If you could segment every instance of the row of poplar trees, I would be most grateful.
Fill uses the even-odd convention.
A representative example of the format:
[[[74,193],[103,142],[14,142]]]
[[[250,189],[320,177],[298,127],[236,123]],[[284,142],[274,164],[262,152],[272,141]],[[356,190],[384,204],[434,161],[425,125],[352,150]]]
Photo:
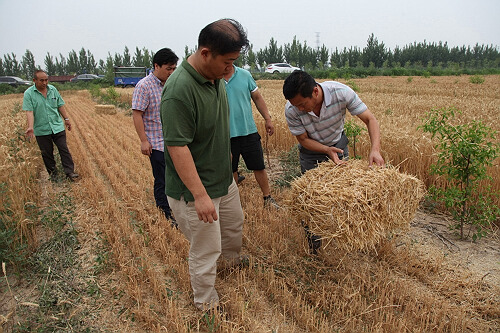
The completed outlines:
[[[371,33],[364,48],[354,47],[331,50],[324,45],[315,47],[309,46],[306,41],[300,43],[295,36],[292,42],[279,46],[276,40],[272,38],[266,47],[255,52],[251,46],[237,61],[238,66],[248,65],[252,70],[262,70],[268,63],[286,62],[298,67],[308,70],[349,67],[373,67],[377,68],[416,67],[493,68],[500,69],[500,54],[498,46],[489,45],[461,46],[450,47],[446,42],[433,43],[423,42],[409,44],[403,47],[396,47],[391,51]],[[116,53],[112,56],[110,52],[105,60],[96,60],[90,50],[83,48],[78,52],[71,50],[66,58],[62,53],[57,56],[52,55],[48,52],[43,61],[43,65],[37,64],[31,51],[27,50],[19,61],[14,53],[6,54],[0,60],[0,75],[8,75],[19,76],[27,79],[31,78],[34,71],[39,68],[46,70],[49,75],[64,75],[88,73],[103,74],[113,78],[113,66],[126,66],[151,67],[153,51],[143,48],[136,47],[133,56],[127,46],[122,54]],[[195,48],[189,50],[186,45],[184,57],[194,52]]]

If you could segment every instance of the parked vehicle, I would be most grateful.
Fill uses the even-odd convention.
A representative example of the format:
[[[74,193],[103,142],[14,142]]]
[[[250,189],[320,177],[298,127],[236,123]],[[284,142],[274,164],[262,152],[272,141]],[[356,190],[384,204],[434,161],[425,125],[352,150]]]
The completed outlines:
[[[71,79],[70,82],[88,82],[96,79],[100,79],[100,77],[96,75],[92,74],[81,74]]]
[[[25,85],[28,86],[33,84],[33,82],[24,80],[18,77],[14,76],[0,76],[0,84],[7,84],[14,87]]]
[[[114,85],[122,87],[135,87],[136,83],[149,74],[149,69],[145,67],[114,67]]]
[[[292,65],[285,63],[272,63],[267,66],[265,72],[268,73],[290,73],[296,70],[300,70],[300,68],[292,66]]]
[[[62,83],[70,82],[74,77],[75,79],[75,75],[49,75],[48,77],[49,83],[53,82]]]

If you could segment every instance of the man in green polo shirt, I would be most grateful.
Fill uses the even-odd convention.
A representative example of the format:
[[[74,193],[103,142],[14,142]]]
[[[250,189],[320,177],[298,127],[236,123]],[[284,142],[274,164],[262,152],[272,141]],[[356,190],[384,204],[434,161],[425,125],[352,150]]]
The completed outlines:
[[[229,124],[229,109],[223,76],[232,68],[233,63],[239,56],[242,49],[248,47],[247,35],[239,23],[230,19],[222,19],[208,25],[200,32],[197,51],[186,59],[168,79],[163,90],[161,105],[161,116],[166,153],[166,192],[169,204],[177,221],[179,228],[190,242],[189,257],[189,269],[196,307],[201,310],[209,310],[219,306],[219,298],[214,286],[216,277],[217,264],[225,267],[239,265],[242,240],[243,216],[238,189],[232,175]]]
[[[53,143],[57,146],[60,155],[63,168],[66,175],[70,180],[74,180],[80,176],[74,172],[74,165],[72,157],[67,146],[65,127],[71,131],[71,123],[66,110],[64,101],[55,87],[48,84],[48,76],[43,70],[37,70],[34,74],[34,84],[25,91],[23,101],[23,110],[26,111],[28,127],[25,133],[28,139],[35,137],[41,152],[44,163],[51,180],[57,180],[57,171],[53,151]]]

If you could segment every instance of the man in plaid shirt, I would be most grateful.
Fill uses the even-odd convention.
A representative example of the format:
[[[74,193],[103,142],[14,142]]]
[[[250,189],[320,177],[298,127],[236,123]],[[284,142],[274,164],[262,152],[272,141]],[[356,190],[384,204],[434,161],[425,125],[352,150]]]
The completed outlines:
[[[142,154],[149,156],[152,168],[154,179],[154,195],[157,207],[163,210],[167,219],[171,220],[173,226],[176,226],[175,220],[172,215],[165,192],[165,170],[164,145],[162,129],[162,125],[160,117],[160,104],[162,91],[166,81],[176,68],[178,59],[174,52],[168,48],[163,48],[156,53],[153,58],[153,62],[154,70],[147,76],[139,81],[134,89],[132,101],[133,119],[135,127],[141,142],[141,150]]]

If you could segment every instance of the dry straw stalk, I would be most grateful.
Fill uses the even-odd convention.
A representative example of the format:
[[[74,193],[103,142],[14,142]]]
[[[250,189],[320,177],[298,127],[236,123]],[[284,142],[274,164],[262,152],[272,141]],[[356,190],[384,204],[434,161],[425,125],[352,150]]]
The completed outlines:
[[[309,227],[312,232],[322,237],[325,245],[332,243],[338,248],[345,251],[369,249],[373,247],[390,232],[400,230],[407,230],[415,214],[419,204],[425,193],[425,188],[423,182],[412,176],[401,173],[394,167],[369,167],[365,161],[352,160],[346,165],[338,166],[331,162],[320,163],[318,167],[308,171],[302,176],[291,183],[292,188],[288,202],[294,216],[300,221],[304,221]]]

